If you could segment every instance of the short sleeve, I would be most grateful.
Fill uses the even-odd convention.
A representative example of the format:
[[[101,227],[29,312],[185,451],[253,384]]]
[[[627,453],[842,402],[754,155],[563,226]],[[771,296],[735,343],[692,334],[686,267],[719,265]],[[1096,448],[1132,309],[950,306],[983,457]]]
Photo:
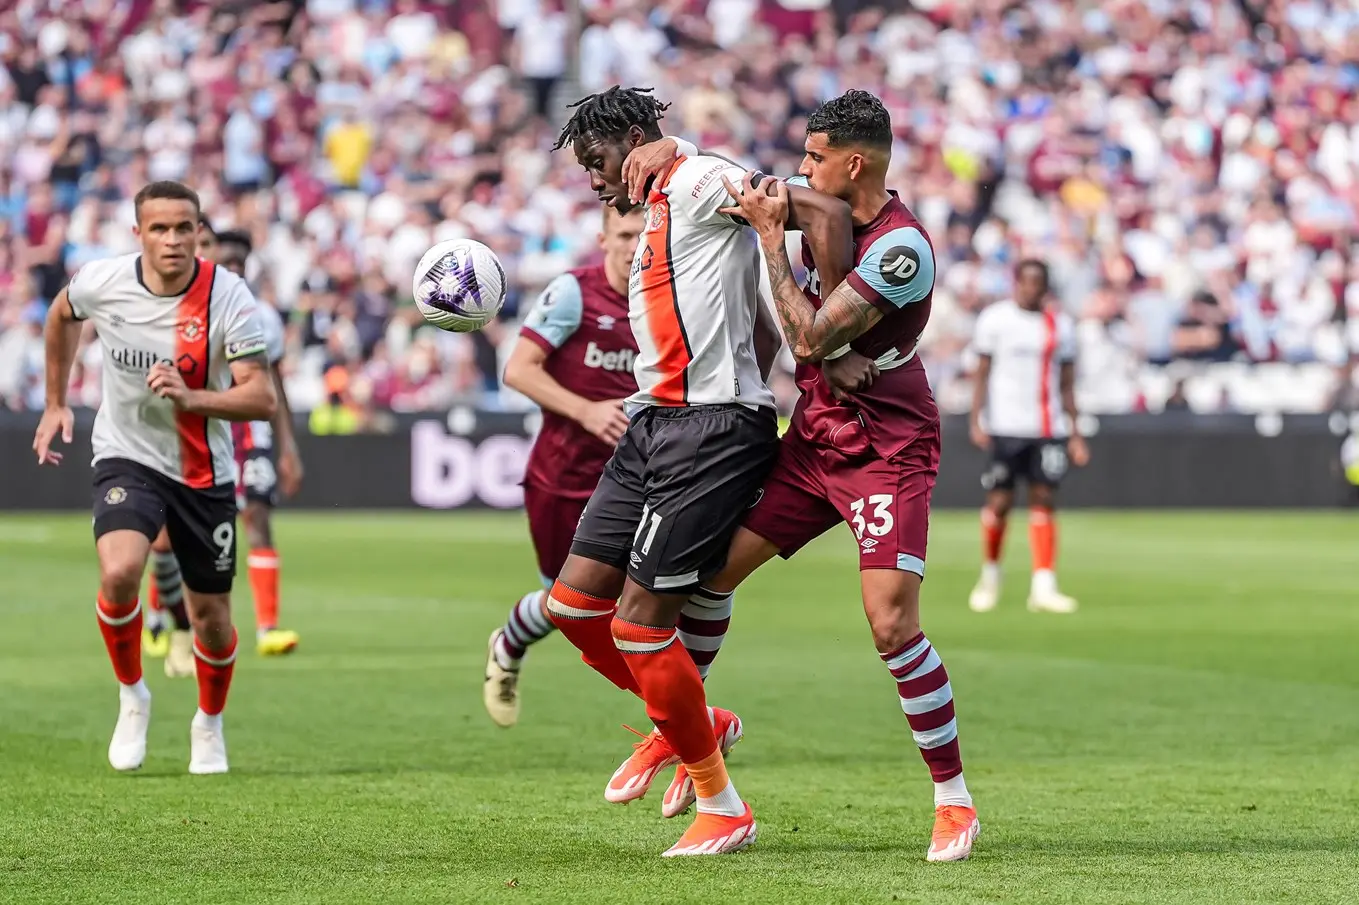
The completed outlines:
[[[224,340],[226,361],[230,362],[256,355],[267,353],[266,335],[256,301],[245,283],[238,278],[234,278],[226,289],[224,299],[225,325]]]
[[[583,304],[583,299],[580,285],[576,277],[568,273],[560,276],[550,282],[535,302],[520,329],[520,334],[549,352],[558,348],[575,333],[581,323]]]
[[[84,320],[89,317],[96,297],[95,284],[98,280],[94,273],[97,268],[86,265],[77,270],[72,276],[67,286],[67,296],[76,320]]]
[[[935,264],[932,249],[921,231],[914,226],[896,228],[877,239],[869,248],[853,271],[846,278],[853,289],[886,314],[925,299],[934,288]]]
[[[993,307],[988,307],[979,314],[976,323],[973,341],[973,348],[978,355],[987,356],[994,356],[997,348],[997,320],[993,312]]]
[[[797,175],[783,180],[787,185],[805,188],[810,188],[808,176]]]
[[[266,354],[270,364],[278,364],[283,358],[285,353],[286,335],[285,327],[280,313],[271,305],[259,302],[257,308],[265,338]]]
[[[739,219],[720,213],[721,209],[732,205],[733,201],[723,181],[724,176],[739,190],[747,171],[720,158],[700,157],[683,161],[673,172],[666,186],[672,209],[684,213],[694,223],[740,228],[746,224]]]
[[[1056,354],[1057,360],[1061,363],[1071,363],[1075,361],[1077,356],[1077,341],[1075,325],[1071,318],[1064,316],[1059,316],[1057,329],[1058,339]]]

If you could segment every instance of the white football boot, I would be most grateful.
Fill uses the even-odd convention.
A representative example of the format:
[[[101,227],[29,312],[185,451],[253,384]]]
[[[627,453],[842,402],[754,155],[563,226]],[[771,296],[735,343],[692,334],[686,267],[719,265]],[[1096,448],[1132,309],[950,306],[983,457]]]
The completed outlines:
[[[145,757],[151,707],[151,696],[144,683],[139,681],[136,686],[120,686],[120,706],[119,715],[108,751],[109,764],[116,770],[129,771],[140,769]]]
[[[969,607],[972,611],[980,613],[993,611],[998,604],[1001,588],[1001,571],[998,563],[984,563],[978,582],[971,591],[968,602]]]
[[[191,723],[191,758],[189,768],[190,773],[196,775],[218,774],[228,772],[228,762],[221,715],[211,716],[199,710],[195,715]]]
[[[1042,612],[1057,614],[1070,614],[1077,611],[1078,605],[1076,600],[1058,591],[1055,575],[1051,570],[1039,570],[1033,573],[1030,593],[1027,604],[1028,610],[1035,613]]]

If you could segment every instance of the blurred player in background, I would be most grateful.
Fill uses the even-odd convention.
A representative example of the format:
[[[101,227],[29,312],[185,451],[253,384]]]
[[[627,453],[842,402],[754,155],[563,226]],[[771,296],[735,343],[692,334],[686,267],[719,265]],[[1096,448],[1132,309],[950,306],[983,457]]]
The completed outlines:
[[[229,770],[222,721],[238,645],[229,610],[236,555],[233,453],[228,420],[247,421],[273,417],[276,401],[255,301],[242,279],[196,256],[201,208],[195,192],[176,182],[155,182],[143,187],[134,200],[141,252],[88,264],[55,296],[45,331],[47,403],[33,442],[39,464],[59,464],[63,455],[51,448],[57,436],[70,443],[74,418],[65,398],[83,320],[90,319],[97,329],[105,363],[101,398],[92,437],[94,473],[93,526],[100,569],[96,614],[120,689],[119,716],[107,755],[115,770],[137,770],[145,757],[151,698],[141,672],[142,613],[138,594],[152,544],[164,527],[183,569],[185,594],[194,629],[198,708],[190,726],[190,773],[221,773]]]
[[[484,677],[484,704],[493,721],[505,728],[516,724],[520,710],[518,683],[522,661],[529,647],[555,630],[546,610],[547,594],[568,555],[576,526],[608,460],[628,423],[622,404],[638,387],[632,371],[637,349],[628,318],[627,280],[643,223],[641,210],[623,214],[605,206],[599,244],[605,256],[602,264],[573,270],[555,279],[545,288],[524,322],[504,374],[505,384],[529,397],[543,409],[543,421],[528,460],[524,482],[525,508],[543,589],[529,592],[511,609],[506,623],[491,634]]]
[[[758,238],[746,224],[721,210],[730,203],[722,177],[742,178],[742,170],[718,158],[680,156],[645,187],[646,220],[629,281],[629,315],[639,348],[632,417],[584,512],[568,557],[546,604],[553,621],[593,667],[617,686],[641,696],[656,727],[608,783],[606,799],[620,803],[639,798],[659,768],[680,762],[693,782],[698,817],[666,856],[719,854],[744,848],[756,839],[756,821],[729,778],[722,753],[742,732],[736,715],[707,706],[700,672],[680,642],[677,626],[683,610],[721,568],[733,533],[758,491],[778,451],[774,398],[765,381],[779,345],[778,330],[761,299]],[[578,102],[555,147],[570,145],[601,201],[623,212],[634,208],[622,175],[623,160],[634,147],[662,138],[658,123],[666,107],[643,90],[614,88]],[[851,256],[849,207],[838,200],[799,187],[786,216],[807,234],[820,263],[841,280]]]
[[[268,656],[292,653],[300,641],[297,632],[279,628],[281,562],[272,535],[272,512],[281,495],[290,499],[300,487],[303,469],[295,438],[292,417],[280,368],[285,350],[285,328],[281,317],[273,305],[261,299],[257,306],[266,341],[266,353],[278,403],[274,417],[268,421],[238,422],[232,426],[237,469],[237,498],[248,546],[247,569],[254,600],[257,653]],[[243,279],[252,244],[249,234],[240,230],[227,230],[216,235],[216,262]]]
[[[285,329],[279,313],[269,304],[259,299],[257,311],[267,340],[267,354],[279,404],[272,422],[237,423],[232,426],[237,468],[237,498],[248,542],[247,569],[254,599],[258,654],[277,655],[293,652],[300,640],[296,631],[278,629],[280,560],[273,543],[271,514],[280,492],[291,498],[301,485],[302,465],[293,430],[293,420],[280,369],[285,349]],[[193,676],[193,661],[187,615],[182,602],[182,576],[165,529],[152,545],[153,580],[150,586],[148,622],[143,631],[143,651],[150,656],[164,656],[167,677]],[[244,279],[245,266],[253,245],[248,233],[236,229],[217,233],[206,218],[200,220],[198,256],[214,261]]]
[[[886,185],[893,138],[890,117],[878,98],[854,89],[821,105],[807,121],[804,161],[792,185],[802,184],[845,200],[853,212],[854,269],[842,281],[825,273],[803,239],[808,286],[798,287],[787,256],[785,230],[788,183],[774,183],[774,192],[752,189],[759,174],[747,177],[744,192],[732,187],[731,211],[748,221],[760,234],[780,322],[798,365],[795,377],[801,393],[776,466],[732,543],[725,568],[705,585],[715,593],[729,593],[775,555],[786,558],[839,523],[849,523],[859,548],[861,594],[876,648],[896,683],[900,704],[934,784],[935,820],[927,859],[951,862],[969,857],[980,826],[964,777],[951,686],[945,666],[920,627],[920,589],[924,574],[930,497],[941,452],[939,414],[916,346],[930,315],[935,273],[933,249],[922,225]],[[676,147],[669,138],[653,152],[641,153],[628,167],[630,182],[649,172]],[[667,800],[687,778],[678,770]]]
[[[988,494],[982,511],[983,563],[980,579],[968,598],[971,610],[984,613],[996,608],[1001,588],[1000,556],[1017,481],[1027,484],[1033,569],[1027,608],[1034,612],[1073,613],[1078,602],[1059,592],[1055,574],[1056,546],[1055,502],[1057,489],[1070,464],[1082,467],[1089,461],[1088,448],[1076,429],[1078,415],[1075,399],[1075,326],[1070,316],[1046,304],[1050,287],[1048,266],[1042,261],[1027,258],[1016,266],[1014,299],[993,303],[978,316],[973,344],[979,356],[970,425],[971,441],[990,452],[992,460],[981,481]]]

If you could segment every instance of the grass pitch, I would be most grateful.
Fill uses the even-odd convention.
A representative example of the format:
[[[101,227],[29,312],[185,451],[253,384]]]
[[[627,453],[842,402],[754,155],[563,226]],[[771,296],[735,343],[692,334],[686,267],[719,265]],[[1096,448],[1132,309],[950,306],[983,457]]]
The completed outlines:
[[[505,732],[486,719],[478,697],[486,637],[536,575],[520,517],[447,515],[281,515],[278,530],[284,561],[283,621],[303,634],[295,657],[265,661],[243,646],[226,719],[232,774],[193,778],[186,773],[194,683],[146,670],[155,697],[148,763],[137,775],[115,775],[104,758],[117,698],[91,610],[97,573],[87,517],[3,517],[0,532],[0,903],[96,903],[689,903],[1351,903],[1359,901],[1359,521],[1347,514],[1067,514],[1062,517],[1062,582],[1083,604],[1074,618],[1028,615],[1024,521],[1012,522],[1006,595],[998,612],[978,617],[964,607],[978,555],[974,515],[940,514],[932,530],[924,622],[953,676],[967,776],[985,827],[971,862],[949,866],[923,863],[931,816],[930,784],[859,610],[853,544],[841,529],[786,564],[774,563],[739,592],[733,630],[708,685],[711,699],[742,713],[748,736],[731,757],[732,776],[761,819],[761,839],[751,851],[724,859],[659,859],[687,822],[659,818],[660,789],[626,809],[603,802],[602,786],[633,740],[618,724],[646,725],[641,707],[585,668],[559,637],[537,647],[526,664],[522,724]],[[237,611],[243,640],[254,633],[247,585],[241,580]]]

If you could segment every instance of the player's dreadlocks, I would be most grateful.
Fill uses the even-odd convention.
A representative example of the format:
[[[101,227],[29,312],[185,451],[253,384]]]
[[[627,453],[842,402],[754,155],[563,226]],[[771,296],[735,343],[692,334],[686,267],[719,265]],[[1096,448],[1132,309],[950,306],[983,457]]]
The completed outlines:
[[[592,94],[570,105],[575,111],[561,131],[553,150],[557,150],[583,137],[623,138],[632,126],[639,126],[649,139],[658,139],[660,135],[658,123],[669,105],[651,96],[651,88],[623,88],[615,86],[601,93]]]

